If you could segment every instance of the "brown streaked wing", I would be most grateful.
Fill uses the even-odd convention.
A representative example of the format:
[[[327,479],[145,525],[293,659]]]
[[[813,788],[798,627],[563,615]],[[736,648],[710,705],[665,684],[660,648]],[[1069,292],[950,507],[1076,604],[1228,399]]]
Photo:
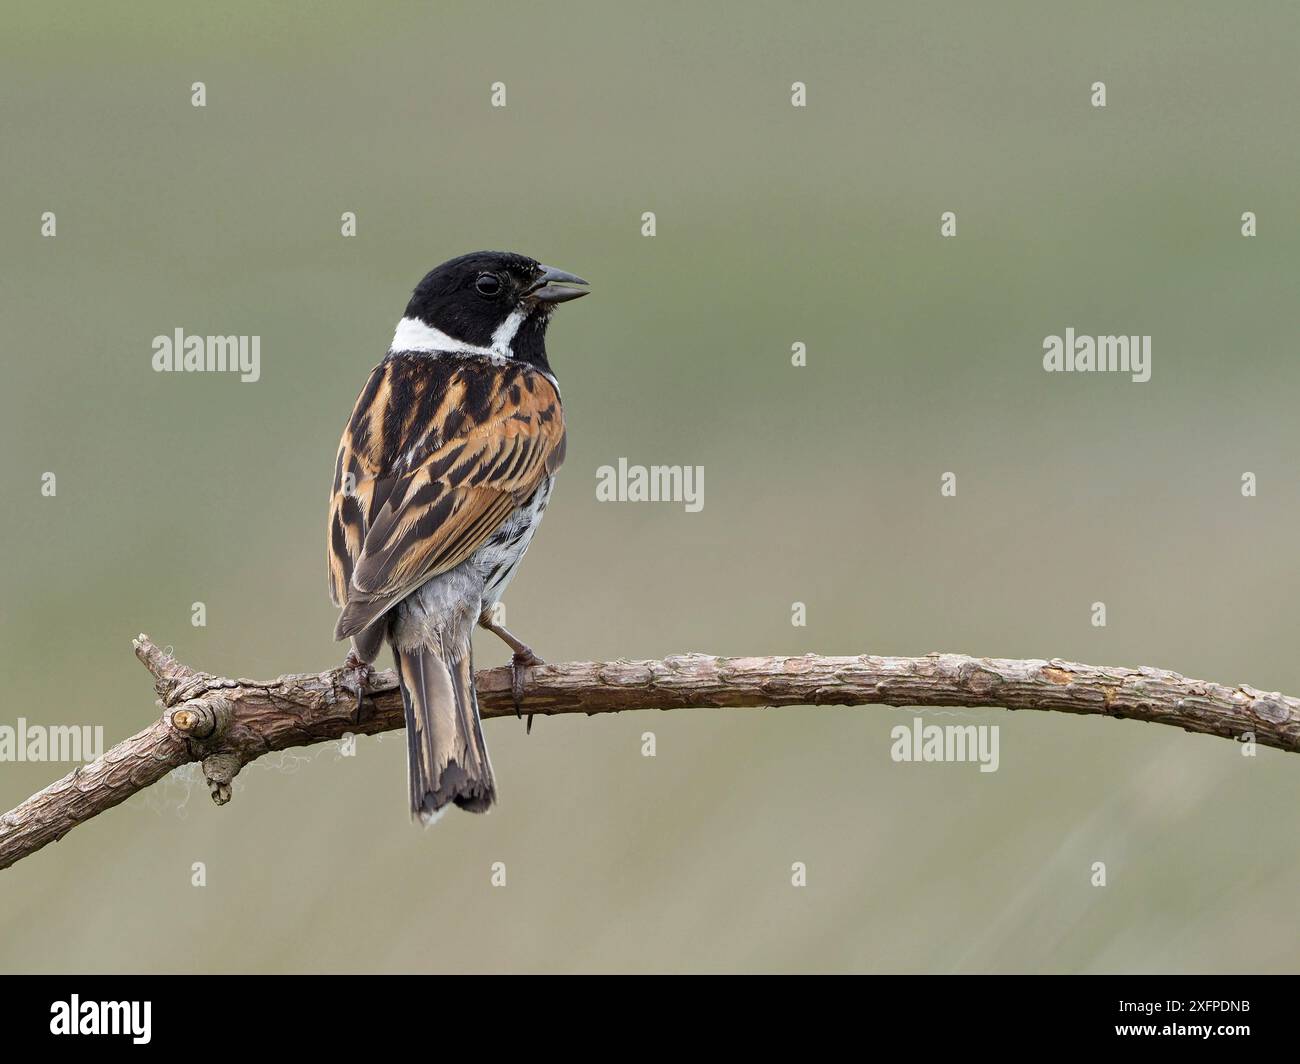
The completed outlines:
[[[386,360],[375,367],[358,397],[339,444],[329,509],[327,562],[331,599],[337,607],[346,604],[353,566],[361,551],[369,522],[377,476],[381,472],[375,443],[382,438],[381,425],[372,423],[381,418],[392,397],[392,364]]]
[[[414,455],[400,447],[395,451],[412,462],[395,475],[382,469],[369,487],[358,553],[355,549],[351,509],[336,499],[338,517],[331,522],[331,555],[347,554],[348,564],[330,565],[339,577],[346,573],[344,600],[351,603],[340,622],[340,634],[359,630],[429,578],[454,567],[477,551],[515,507],[524,502],[563,460],[565,432],[558,394],[546,376],[516,362],[501,366],[463,359],[444,386],[447,399],[472,394],[477,402],[433,405],[435,424],[403,423],[404,444],[423,443]],[[340,450],[340,468],[345,470],[351,457]],[[455,433],[447,437],[438,427],[454,425]],[[403,420],[390,411],[389,424]]]

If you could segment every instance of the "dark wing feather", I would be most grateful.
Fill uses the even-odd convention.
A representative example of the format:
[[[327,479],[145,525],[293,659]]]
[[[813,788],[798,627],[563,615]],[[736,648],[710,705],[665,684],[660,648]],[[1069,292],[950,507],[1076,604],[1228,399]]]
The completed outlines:
[[[329,563],[332,598],[344,608],[335,635],[340,638],[359,632],[429,578],[455,567],[480,548],[515,507],[527,500],[564,457],[564,422],[559,397],[548,377],[521,363],[498,364],[455,356],[391,356],[373,372],[356,405],[340,445],[330,512]]]

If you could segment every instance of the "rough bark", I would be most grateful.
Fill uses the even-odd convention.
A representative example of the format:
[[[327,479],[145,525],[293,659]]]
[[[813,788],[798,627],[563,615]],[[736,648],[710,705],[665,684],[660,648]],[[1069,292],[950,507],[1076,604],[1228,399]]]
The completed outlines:
[[[938,653],[920,657],[717,657],[687,654],[654,661],[579,662],[530,668],[524,695],[526,712],[538,715],[617,712],[625,710],[814,705],[957,706],[1044,710],[1142,720],[1232,739],[1251,737],[1259,744],[1300,752],[1300,700],[1244,685],[1233,687],[1191,679],[1161,669],[1094,666],[1062,661],[990,659]],[[375,673],[358,719],[355,696],[342,670],[282,676],[272,681],[220,678],[186,667],[142,635],[135,640],[135,653],[154,676],[162,718],[28,799],[0,819],[0,868],[5,868],[190,762],[200,761],[217,805],[230,800],[232,780],[244,765],[268,752],[404,727],[401,699],[393,672]],[[509,668],[496,668],[476,674],[483,717],[513,714]]]

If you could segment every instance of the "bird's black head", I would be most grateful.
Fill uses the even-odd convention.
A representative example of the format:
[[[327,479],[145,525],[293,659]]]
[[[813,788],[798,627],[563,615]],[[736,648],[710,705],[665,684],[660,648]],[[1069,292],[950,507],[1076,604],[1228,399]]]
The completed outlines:
[[[544,333],[555,305],[587,294],[587,288],[573,287],[587,283],[575,275],[540,264],[527,256],[505,252],[484,251],[463,255],[445,262],[428,273],[414,290],[394,342],[394,349],[438,350],[442,333],[462,349],[480,349],[546,367]]]

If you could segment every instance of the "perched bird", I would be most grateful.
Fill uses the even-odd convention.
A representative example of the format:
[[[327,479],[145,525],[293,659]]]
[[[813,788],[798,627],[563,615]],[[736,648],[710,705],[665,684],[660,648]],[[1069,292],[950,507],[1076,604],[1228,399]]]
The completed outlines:
[[[406,712],[411,814],[429,824],[451,805],[482,813],[496,800],[495,781],[481,730],[470,639],[478,623],[511,645],[516,713],[519,709],[523,668],[541,663],[530,648],[492,620],[491,608],[499,601],[539,525],[565,452],[565,426],[557,382],[546,357],[545,334],[555,305],[588,294],[583,279],[512,252],[475,252],[447,261],[427,274],[415,289],[384,360],[372,371],[341,437],[329,510],[328,555],[331,596],[341,611],[334,637],[353,641],[346,664],[360,697],[385,638],[392,647]]]

